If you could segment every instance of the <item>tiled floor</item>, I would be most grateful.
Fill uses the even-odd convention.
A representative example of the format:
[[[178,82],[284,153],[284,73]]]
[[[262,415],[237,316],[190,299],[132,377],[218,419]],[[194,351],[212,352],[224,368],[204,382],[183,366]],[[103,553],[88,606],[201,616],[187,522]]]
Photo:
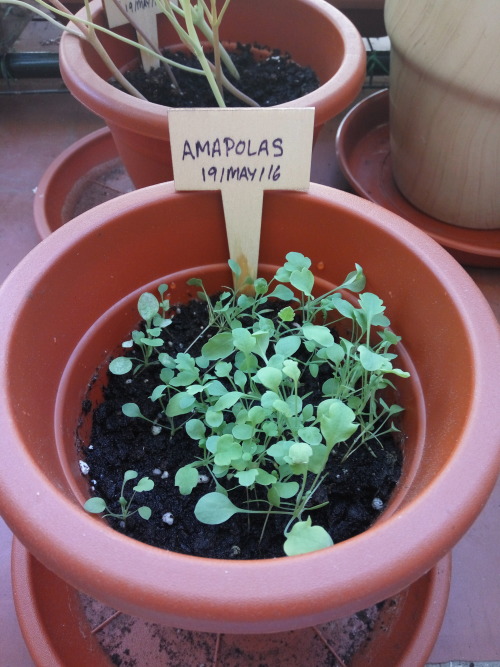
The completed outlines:
[[[102,122],[85,110],[66,93],[0,95],[0,282],[26,253],[39,241],[33,222],[32,211],[33,191],[50,162],[64,149],[77,139],[102,126]],[[484,664],[493,667],[500,667],[500,632],[499,628],[500,594],[500,542],[498,538],[500,513],[500,481],[490,500],[475,524],[454,550],[452,587],[448,609],[442,630],[430,660],[448,666],[455,660],[454,667],[463,667],[483,661],[497,661]],[[21,637],[14,611],[9,580],[10,531],[0,519],[0,667],[30,667],[32,663]],[[335,122],[326,127],[314,152],[312,180],[339,187],[346,187],[335,161],[334,142]],[[470,274],[482,289],[500,321],[500,269],[469,269]],[[57,80],[50,84],[54,89],[61,86]],[[0,93],[6,89],[0,79]],[[480,457],[480,442],[477,450]]]

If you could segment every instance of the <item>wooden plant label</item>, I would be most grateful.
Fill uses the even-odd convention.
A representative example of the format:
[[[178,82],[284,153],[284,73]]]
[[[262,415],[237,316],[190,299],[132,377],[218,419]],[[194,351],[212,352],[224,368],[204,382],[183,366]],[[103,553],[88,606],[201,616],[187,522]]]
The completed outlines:
[[[158,48],[158,39],[157,16],[161,11],[154,0],[117,0],[123,11],[122,12],[113,0],[104,0],[104,6],[108,22],[110,28],[121,26],[131,21],[140,29],[147,39],[143,39],[141,34],[137,32],[137,39],[139,43],[145,46]],[[159,59],[140,50],[142,64],[146,72],[155,67],[159,67]]]
[[[175,186],[176,190],[221,190],[229,248],[230,258],[238,262],[242,270],[238,285],[248,276],[257,277],[263,197],[264,190],[307,190],[309,186],[314,122],[314,108],[281,109],[277,108],[233,108],[227,109],[169,109],[169,127]]]

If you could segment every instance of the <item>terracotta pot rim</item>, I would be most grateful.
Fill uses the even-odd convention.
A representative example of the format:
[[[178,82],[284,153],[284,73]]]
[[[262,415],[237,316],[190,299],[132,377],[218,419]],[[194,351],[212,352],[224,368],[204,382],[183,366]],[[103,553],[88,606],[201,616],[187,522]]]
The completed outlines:
[[[138,99],[111,86],[94,71],[85,58],[81,40],[68,33],[63,33],[60,44],[60,65],[63,79],[77,99],[86,105],[92,99],[92,110],[106,118],[110,113],[115,124],[121,127],[136,130],[139,122],[152,137],[164,138],[168,125],[168,107]],[[358,31],[344,14],[324,0],[300,0],[301,4],[307,5],[322,16],[342,38],[344,45],[344,56],[339,68],[333,77],[324,83],[316,90],[302,97],[277,107],[303,107],[314,106],[316,110],[315,125],[321,125],[334,115],[327,110],[325,98],[338,97],[338,113],[355,97],[365,77],[365,49]],[[90,4],[93,16],[103,13],[101,0],[92,0]]]
[[[240,562],[206,559],[201,573],[199,559],[150,547],[122,536],[89,515],[47,480],[44,473],[29,466],[28,452],[20,444],[8,452],[16,474],[0,469],[0,502],[7,521],[30,550],[36,554],[42,537],[52,542],[50,550],[43,554],[46,567],[59,571],[61,578],[78,582],[78,588],[92,593],[92,587],[99,591],[102,578],[112,579],[122,591],[131,590],[131,584],[118,567],[105,572],[97,559],[102,552],[112,564],[124,558],[141,575],[141,599],[154,613],[158,611],[157,589],[167,562],[174,568],[180,567],[200,596],[199,622],[212,623],[217,615],[227,613],[227,601],[222,600],[214,618],[207,619],[202,605],[213,601],[205,599],[203,587],[207,580],[238,583],[249,591],[242,610],[238,605],[231,607],[237,617],[251,608],[254,618],[262,618],[262,588],[279,580],[282,584],[282,608],[302,613],[303,609],[331,608],[333,591],[348,600],[338,611],[343,617],[360,608],[359,601],[383,592],[381,599],[405,587],[431,567],[453,546],[476,517],[478,496],[485,501],[495,482],[500,464],[498,401],[500,397],[494,369],[500,367],[500,335],[498,325],[484,297],[463,269],[431,239],[404,220],[356,196],[312,183],[309,193],[268,192],[269,200],[290,197],[296,201],[312,197],[335,203],[338,211],[355,209],[366,218],[366,224],[381,229],[381,233],[395,238],[407,249],[418,248],[423,253],[425,266],[434,272],[460,313],[468,334],[475,373],[470,415],[482,427],[481,456],[478,456],[478,436],[470,425],[464,428],[460,446],[437,477],[427,484],[424,492],[376,528],[332,548],[311,554],[287,559],[285,569],[282,559]],[[39,244],[5,282],[0,291],[0,299],[12,298],[20,305],[57,254],[75,250],[78,242],[103,228],[105,218],[174,194],[174,184],[168,183],[136,191],[99,206],[67,224]],[[180,616],[186,612],[193,594],[185,589],[185,579],[174,578],[162,587],[176,599]],[[286,584],[300,579],[304,561],[318,573],[317,581],[306,592]],[[5,333],[15,325],[16,311],[3,308],[0,312],[0,323]],[[16,425],[6,413],[3,418],[3,438],[7,443],[16,439]],[[216,194],[212,193],[175,193],[176,197],[193,198],[196,202]],[[44,505],[37,503],[36,492],[54,509],[50,517],[44,515]],[[366,550],[386,554],[384,560],[366,559]],[[1,348],[0,367],[8,366],[8,350]],[[443,505],[448,509],[429,522],[427,516]],[[4,374],[0,380],[0,393],[9,396]],[[29,516],[19,498],[32,498]],[[60,533],[60,524],[75,529],[71,536]],[[401,541],[401,529],[404,525],[413,527]],[[422,561],[419,546],[427,542],[427,551]],[[148,556],[148,568],[140,567],[146,552]],[[348,569],[352,562],[360,564],[355,572]],[[91,576],[83,571],[91,562]],[[7,411],[2,403],[0,413]]]

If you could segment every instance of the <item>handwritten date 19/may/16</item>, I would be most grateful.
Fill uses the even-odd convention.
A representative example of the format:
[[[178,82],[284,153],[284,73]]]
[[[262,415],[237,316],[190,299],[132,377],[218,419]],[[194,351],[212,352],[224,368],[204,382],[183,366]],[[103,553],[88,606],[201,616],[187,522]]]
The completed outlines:
[[[261,182],[278,181],[281,176],[280,164],[253,168],[248,166],[226,167],[220,167],[212,166],[208,168],[203,167],[201,168],[203,182],[223,183],[234,182],[250,182],[254,183]]]

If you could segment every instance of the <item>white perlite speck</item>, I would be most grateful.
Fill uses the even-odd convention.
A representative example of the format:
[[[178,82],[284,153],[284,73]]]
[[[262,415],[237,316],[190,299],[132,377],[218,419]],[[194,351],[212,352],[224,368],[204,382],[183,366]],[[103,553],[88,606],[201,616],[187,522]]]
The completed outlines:
[[[153,436],[159,435],[162,431],[162,427],[158,425],[153,425],[151,428],[151,432]]]
[[[379,498],[377,497],[373,499],[372,504],[372,508],[378,511],[382,510],[384,506],[384,504],[382,500]]]
[[[174,521],[174,517],[173,516],[170,512],[166,512],[162,517],[162,521],[168,525],[173,525]]]
[[[80,460],[79,462],[79,466],[82,474],[84,475],[88,475],[90,470],[89,465],[84,461]]]

